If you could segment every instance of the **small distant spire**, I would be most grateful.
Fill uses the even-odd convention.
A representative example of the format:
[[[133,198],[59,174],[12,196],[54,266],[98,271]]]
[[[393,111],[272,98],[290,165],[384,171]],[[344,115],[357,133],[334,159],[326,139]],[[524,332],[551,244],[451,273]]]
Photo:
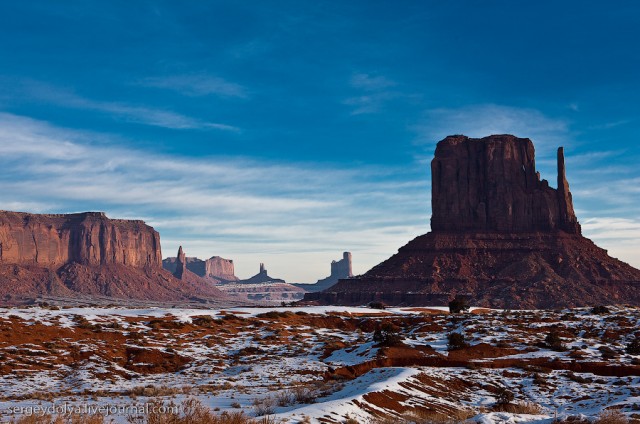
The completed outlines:
[[[176,261],[176,268],[174,274],[175,277],[181,280],[186,272],[186,255],[183,250],[181,245],[178,250]]]

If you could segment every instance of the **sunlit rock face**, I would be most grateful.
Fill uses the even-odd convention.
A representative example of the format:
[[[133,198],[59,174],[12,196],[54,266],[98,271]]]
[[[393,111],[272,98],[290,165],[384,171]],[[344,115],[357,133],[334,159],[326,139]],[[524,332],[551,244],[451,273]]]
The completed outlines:
[[[79,298],[95,301],[104,298],[143,301],[203,302],[213,299],[224,299],[225,295],[209,283],[192,274],[185,272],[185,267],[181,263],[178,278],[163,269],[160,239],[158,232],[140,220],[109,219],[103,212],[89,212],[73,214],[47,215],[0,211],[0,305],[30,303],[38,299],[54,297],[58,299]],[[185,261],[184,254],[180,248],[179,256]]]

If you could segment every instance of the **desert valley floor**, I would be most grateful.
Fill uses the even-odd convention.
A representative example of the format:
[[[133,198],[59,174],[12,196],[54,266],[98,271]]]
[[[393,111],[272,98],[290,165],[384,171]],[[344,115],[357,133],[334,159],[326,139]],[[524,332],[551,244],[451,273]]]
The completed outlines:
[[[449,314],[447,308],[389,308],[384,310],[350,307],[309,307],[206,309],[154,308],[150,309],[71,307],[0,308],[0,407],[3,422],[11,422],[16,407],[63,405],[125,405],[161,402],[180,404],[194,398],[213,411],[243,411],[250,416],[272,416],[275,422],[372,422],[463,422],[552,422],[554,418],[592,419],[605,410],[615,410],[633,420],[640,420],[640,354],[630,348],[640,326],[640,309],[632,307],[585,308],[559,311],[502,311],[474,308],[469,313]],[[457,349],[448,350],[448,334],[465,334]],[[136,421],[134,416],[108,415],[115,422]]]

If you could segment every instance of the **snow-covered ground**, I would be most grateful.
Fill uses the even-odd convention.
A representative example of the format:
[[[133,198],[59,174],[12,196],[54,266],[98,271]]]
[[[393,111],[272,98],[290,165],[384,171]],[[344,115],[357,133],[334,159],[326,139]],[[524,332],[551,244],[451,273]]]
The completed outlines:
[[[314,307],[236,308],[221,310],[164,308],[59,308],[0,308],[0,408],[6,419],[16,407],[28,408],[67,405],[119,406],[142,405],[156,400],[180,402],[193,396],[215,411],[242,410],[252,415],[270,414],[285,422],[302,422],[306,417],[339,423],[349,417],[365,423],[379,416],[403,422],[414,416],[450,416],[482,423],[551,422],[554,417],[597,416],[602,410],[616,408],[631,418],[640,418],[640,357],[625,350],[640,330],[640,309],[628,307],[610,307],[609,313],[595,314],[589,309],[557,311],[482,311],[451,315],[446,308],[391,308],[384,310],[350,307]],[[402,342],[395,346],[382,346],[372,339],[374,330],[389,323]],[[469,347],[449,352],[447,345],[449,333],[462,333]],[[551,331],[557,333],[565,349],[553,350],[544,340]],[[508,391],[512,413],[498,404]],[[125,414],[109,416],[117,422],[126,422]]]

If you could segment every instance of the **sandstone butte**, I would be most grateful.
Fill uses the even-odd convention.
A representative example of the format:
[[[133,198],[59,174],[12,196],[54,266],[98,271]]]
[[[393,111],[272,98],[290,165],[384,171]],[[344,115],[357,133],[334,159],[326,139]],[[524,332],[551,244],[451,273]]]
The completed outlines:
[[[159,233],[142,221],[110,219],[102,212],[90,212],[73,214],[47,215],[0,211],[0,304],[17,304],[28,303],[42,297],[91,299],[106,298],[147,301],[197,302],[224,298],[224,294],[202,279],[190,278],[186,282],[163,270]]]
[[[185,263],[186,269],[197,275],[214,283],[221,283],[235,282],[239,280],[235,275],[234,263],[233,260],[222,258],[218,256],[214,256],[206,260],[202,260],[196,257],[185,257],[183,263]],[[177,257],[168,257],[162,261],[162,267],[172,273],[176,272],[177,268],[179,253]]]
[[[356,305],[377,301],[392,305],[445,305],[456,296],[465,296],[473,305],[501,308],[552,308],[624,303],[640,306],[640,270],[612,257],[581,234],[581,228],[575,214],[566,174],[563,147],[557,151],[557,188],[553,188],[536,172],[534,147],[531,140],[510,135],[494,135],[479,139],[457,135],[447,137],[438,143],[431,164],[432,186],[432,205],[431,232],[418,237],[399,249],[398,253],[359,277],[341,280],[335,285],[321,292],[305,294],[305,301],[326,304]]]

